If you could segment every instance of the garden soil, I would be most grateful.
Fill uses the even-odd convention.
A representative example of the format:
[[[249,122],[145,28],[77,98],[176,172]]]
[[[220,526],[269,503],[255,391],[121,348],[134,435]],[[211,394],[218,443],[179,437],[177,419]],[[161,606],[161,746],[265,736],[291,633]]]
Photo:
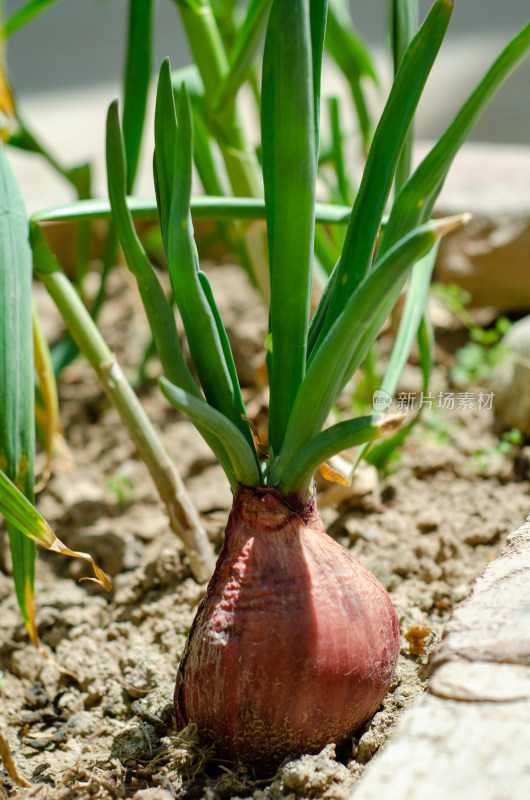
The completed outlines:
[[[108,405],[90,369],[81,358],[66,369],[61,378],[61,414],[68,450],[56,457],[52,474],[37,500],[40,509],[69,548],[90,552],[114,582],[110,595],[80,578],[86,575],[85,563],[39,550],[36,586],[37,622],[43,653],[30,644],[16,607],[6,535],[0,548],[0,734],[9,745],[17,772],[29,785],[23,788],[0,766],[0,797],[70,800],[129,798],[148,800],[319,798],[346,799],[368,763],[385,744],[401,712],[424,690],[428,654],[441,637],[452,607],[465,597],[487,561],[497,556],[507,533],[522,523],[529,512],[529,447],[498,443],[491,409],[426,409],[421,422],[383,476],[363,467],[351,489],[322,482],[319,508],[329,533],[363,561],[389,590],[399,616],[403,646],[394,683],[377,714],[338,752],[331,744],[320,753],[284,763],[274,775],[258,776],[246,767],[215,761],[215,753],[203,751],[193,726],[176,733],[171,705],[177,667],[197,605],[206,590],[193,579],[178,539],[173,535],[149,477],[115,412]],[[163,399],[156,385],[157,364],[150,361],[139,395],[185,480],[214,546],[218,549],[232,500],[224,474],[192,426]],[[240,270],[226,265],[213,267],[209,273],[235,352],[250,417],[262,428],[266,417],[266,397],[261,387],[266,316],[256,295],[242,280]],[[125,268],[112,273],[111,298],[102,311],[101,328],[132,380],[150,338],[137,294]],[[463,390],[450,386],[447,369],[454,355],[441,337],[432,393]],[[59,336],[60,323],[41,287],[35,289],[49,339]],[[402,390],[419,392],[419,369],[411,365],[404,376]]]

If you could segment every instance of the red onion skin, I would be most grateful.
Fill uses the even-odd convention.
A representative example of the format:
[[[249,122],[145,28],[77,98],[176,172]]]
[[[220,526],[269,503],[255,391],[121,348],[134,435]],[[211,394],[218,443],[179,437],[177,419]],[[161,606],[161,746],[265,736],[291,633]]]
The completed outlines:
[[[387,592],[371,572],[326,533],[313,500],[297,515],[275,489],[238,487],[216,568],[196,615],[180,667],[175,692],[175,710],[178,729],[196,722],[206,744],[214,744],[216,758],[243,762],[262,770],[274,769],[285,757],[317,752],[331,741],[339,744],[352,734],[377,710],[391,683],[400,649],[398,619]]]

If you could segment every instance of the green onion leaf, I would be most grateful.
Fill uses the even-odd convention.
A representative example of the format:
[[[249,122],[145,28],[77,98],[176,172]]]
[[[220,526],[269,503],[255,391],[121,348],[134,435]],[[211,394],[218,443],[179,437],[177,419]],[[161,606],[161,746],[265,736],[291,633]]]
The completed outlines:
[[[136,278],[139,290],[162,366],[169,380],[191,394],[202,397],[199,389],[184,359],[177,330],[172,306],[167,299],[150,262],[137,236],[126,201],[125,192],[126,187],[124,155],[124,145],[120,130],[117,103],[113,103],[109,109],[107,124],[107,162],[109,194],[113,211],[114,224],[123,249],[127,265]],[[198,429],[221,463],[225,465],[228,474],[232,472],[225,452],[205,429]]]
[[[330,0],[329,5],[326,35],[326,49],[344,75],[349,84],[358,119],[365,151],[368,150],[372,134],[372,123],[369,112],[362,82],[363,77],[369,78],[376,86],[378,81],[368,48],[354,27],[351,18],[347,0]]]
[[[309,0],[275,0],[272,7],[266,39],[263,66],[262,126],[263,164],[268,230],[271,281],[270,330],[272,337],[272,356],[270,360],[270,396],[269,447],[274,452],[279,452],[296,393],[304,377],[309,317],[314,231],[314,212],[316,169],[311,31],[309,24]]]
[[[386,463],[396,449],[400,447],[420,418],[422,411],[421,407],[409,423],[401,428],[398,432],[377,444],[364,456],[365,460],[379,469]],[[418,344],[420,355],[420,361],[422,373],[422,391],[427,394],[434,355],[434,338],[431,326],[428,321],[426,315],[421,320],[418,335]],[[358,462],[359,457],[353,466],[352,472]]]
[[[345,168],[343,149],[343,135],[340,122],[339,107],[339,102],[337,96],[330,96],[328,99],[328,113],[331,133],[332,145],[332,159],[337,181],[338,194],[342,203],[348,205],[350,192],[348,179]]]
[[[303,493],[311,484],[313,476],[321,464],[334,455],[344,450],[373,440],[396,429],[401,423],[402,415],[389,415],[383,416],[371,415],[341,422],[319,433],[302,447],[289,463],[283,473],[285,477],[278,485],[278,489],[284,496],[293,493]]]
[[[234,218],[252,220],[262,220],[266,218],[264,200],[257,198],[245,198],[209,196],[191,197],[190,207],[193,218],[222,220]],[[59,221],[73,219],[109,219],[112,213],[109,201],[102,199],[83,200],[35,212],[30,219],[37,222]],[[350,219],[351,207],[317,202],[315,206],[315,221],[324,224],[346,224]],[[157,202],[155,197],[126,197],[127,207],[135,220],[156,220],[158,216]]]
[[[323,329],[323,333],[330,328],[338,314],[345,306],[349,297],[369,269],[384,210],[390,191],[395,171],[405,138],[431,68],[444,37],[453,10],[453,0],[436,0],[431,11],[405,53],[377,128],[370,150],[348,228],[339,267],[339,272]]]
[[[96,577],[90,580],[100,585],[109,592],[111,588],[110,581],[103,571],[97,566],[90,555],[67,548],[57,537],[49,525],[27,498],[4,473],[0,470],[0,513],[4,515],[9,525],[24,537],[24,541],[30,543],[34,548],[34,541],[48,550],[62,554],[80,558],[87,561],[92,565]],[[32,596],[27,598],[27,602],[32,606]],[[33,642],[38,643],[38,638],[32,636]]]
[[[438,249],[438,243],[414,265],[409,279],[405,301],[398,330],[384,377],[380,388],[391,396],[394,396],[403,370],[408,360],[414,341],[419,334],[424,316],[428,301],[428,294]],[[382,465],[382,453],[387,458],[395,447],[403,442],[412,426],[409,424],[401,429],[395,436],[372,448],[372,454],[378,447],[380,455],[376,456],[378,467]],[[430,373],[430,348],[423,350],[422,366],[423,376],[423,391],[427,392]],[[353,465],[352,472],[363,457],[371,463],[375,463],[374,458],[366,456],[368,448],[361,448]],[[391,448],[391,441],[394,437],[396,444]]]
[[[406,51],[418,27],[418,0],[392,0],[390,5],[394,74],[396,74]],[[410,174],[414,136],[413,124],[411,122],[396,169],[395,180],[395,190],[396,194],[408,178]]]
[[[239,28],[230,63],[230,67],[213,106],[217,109],[221,109],[227,104],[233,101],[239,89],[246,78],[249,70],[258,52],[266,27],[272,0],[251,0],[248,6],[245,17]]]
[[[310,358],[306,375],[295,402],[281,454],[281,467],[276,468],[275,472],[283,481],[283,472],[289,462],[307,441],[320,431],[330,411],[346,384],[363,360],[396,301],[411,266],[431,249],[438,238],[468,221],[471,215],[460,215],[421,226],[398,243],[379,264],[377,269],[371,271],[350,298],[346,306],[319,347]]]
[[[177,128],[169,64],[167,60],[161,67],[157,105],[159,109],[159,127],[155,131],[155,158],[161,140],[160,163],[167,189],[171,191],[170,209],[163,212],[164,201],[161,194],[161,219],[167,215],[166,236],[169,270],[173,291],[183,322],[194,365],[208,402],[228,417],[244,436],[257,463],[252,436],[248,425],[241,417],[243,404],[230,353],[229,364],[225,354],[230,352],[225,332],[219,335],[220,316],[212,312],[213,297],[207,297],[200,279],[190,211],[192,167],[192,135],[191,110],[186,89],[182,87],[179,100],[179,123]],[[171,153],[167,148],[171,141],[174,149]]]
[[[123,129],[125,144],[128,186],[128,193],[132,192],[138,167],[147,103],[151,68],[151,56],[152,0],[129,0],[128,34],[123,107]]]
[[[135,277],[160,359],[164,370],[169,379],[189,392],[200,395],[199,389],[187,366],[181,348],[172,307],[167,299],[150,262],[137,236],[126,201],[126,177],[124,144],[120,129],[117,100],[109,108],[107,120],[107,163],[109,195],[115,228],[124,254],[127,265]]]
[[[8,19],[3,28],[3,36],[8,37],[24,26],[48,7],[60,1],[61,0],[30,0],[25,5],[20,8]]]
[[[530,50],[530,21],[522,29],[509,43],[497,59],[468,99],[440,139],[411,176],[395,200],[378,253],[378,259],[399,239],[414,227],[430,217],[435,202],[440,192],[454,157],[499,87],[521,60],[527,56]]]
[[[162,390],[167,399],[176,407],[187,414],[193,423],[198,427],[202,427],[219,440],[230,459],[232,469],[238,483],[247,486],[258,486],[261,482],[261,472],[245,438],[240,431],[225,415],[208,405],[205,401],[192,396],[172,384],[162,377],[159,381]]]
[[[423,316],[428,300],[428,293],[438,249],[438,243],[415,264],[411,272],[400,322],[386,371],[380,388],[393,396],[397,388],[400,377],[407,362]]]
[[[328,7],[328,0],[310,0],[310,15],[311,37],[313,85],[313,98],[314,120],[315,142],[315,153],[318,161],[320,130],[320,106],[321,84],[321,75]]]
[[[34,456],[35,440],[34,397],[35,393],[32,316],[32,260],[29,246],[26,213],[20,191],[7,159],[5,145],[0,150],[0,428],[0,469],[33,504],[34,497]],[[13,575],[18,603],[26,627],[33,642],[39,644],[34,611],[35,546],[14,523],[8,522],[8,531],[13,563]]]

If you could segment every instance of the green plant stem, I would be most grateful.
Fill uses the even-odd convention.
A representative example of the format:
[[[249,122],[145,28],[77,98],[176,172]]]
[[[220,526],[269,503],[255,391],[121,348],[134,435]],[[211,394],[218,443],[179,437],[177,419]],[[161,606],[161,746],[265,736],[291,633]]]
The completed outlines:
[[[218,106],[219,93],[230,75],[230,66],[226,50],[209,0],[199,0],[192,4],[176,0],[192,53],[201,76],[204,89],[205,119],[211,132],[219,145],[232,191],[238,197],[261,197],[263,193],[260,167],[254,150],[247,138],[236,104],[237,86],[231,97],[224,96],[222,105]],[[267,302],[269,298],[269,266],[262,256],[263,248],[254,249],[256,233],[240,222],[233,223],[240,258],[251,279]]]
[[[391,0],[391,21],[394,69],[394,75],[396,75],[404,55],[418,27],[418,0]],[[395,179],[395,194],[398,193],[410,175],[414,140],[414,120],[411,125],[404,142],[402,151],[396,168]]]
[[[192,571],[198,581],[203,582],[211,576],[215,561],[213,551],[194,505],[175,466],[169,457],[152,424],[129,383],[126,379],[116,358],[107,345],[68,278],[61,271],[38,226],[32,225],[31,238],[33,246],[35,270],[58,308],[74,340],[95,371],[111,403],[116,409],[149,471],[168,513],[172,530],[180,537],[189,558]]]
[[[6,155],[6,147],[0,149],[0,469],[30,501],[34,501],[34,456],[35,452],[34,373],[33,342],[31,308],[31,253],[27,239],[26,213],[20,191]],[[35,565],[35,545],[11,522],[7,526],[12,557],[13,575],[18,604],[28,632],[35,646],[39,642],[35,618],[34,593]]]
[[[153,11],[153,0],[129,0],[128,43],[124,86],[123,127],[127,160],[127,169],[128,191],[132,192],[138,167],[146,109],[151,67],[151,35]]]
[[[185,30],[192,53],[202,78],[204,87],[205,99],[216,98],[229,73],[230,68],[226,52],[209,2],[202,0],[196,4],[198,8],[191,8],[188,4],[177,1]],[[259,197],[262,193],[259,166],[254,152],[247,140],[235,103],[235,97],[231,97],[225,104],[223,108],[216,112],[212,107],[208,108],[213,128],[218,130],[218,139],[234,194],[240,196]]]
[[[267,232],[269,244],[271,283],[269,326],[272,339],[272,353],[268,363],[270,392],[269,433],[269,449],[271,453],[279,453],[294,400],[305,373],[310,304],[315,222],[314,216],[316,169],[316,140],[314,118],[315,101],[312,74],[311,28],[303,0],[278,0],[272,7],[264,48],[262,118],[263,169],[267,212]]]
[[[265,205],[263,199],[242,197],[223,197],[203,195],[199,197],[192,197],[190,207],[192,218],[199,219],[226,220],[234,218],[244,220],[265,220]],[[109,219],[112,215],[109,200],[93,199],[55,207],[36,212],[32,215],[31,220],[37,222],[63,221],[74,219]],[[315,222],[325,224],[347,224],[351,213],[351,207],[317,202],[315,206]],[[152,221],[158,220],[158,212],[155,197],[126,197],[126,203],[134,219]]]

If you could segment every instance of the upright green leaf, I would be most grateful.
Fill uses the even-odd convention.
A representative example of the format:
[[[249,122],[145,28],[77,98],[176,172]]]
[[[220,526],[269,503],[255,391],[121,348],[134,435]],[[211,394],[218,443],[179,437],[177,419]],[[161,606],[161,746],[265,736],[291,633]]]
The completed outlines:
[[[329,5],[326,35],[326,49],[344,75],[349,84],[352,97],[356,111],[365,151],[368,150],[372,134],[372,123],[362,82],[363,76],[370,79],[377,85],[377,78],[368,49],[353,25],[350,14],[348,0],[330,0]]]
[[[530,52],[530,21],[522,29],[507,45],[457,114],[443,135],[415,171],[402,189],[395,201],[383,236],[378,254],[378,259],[400,238],[417,225],[430,217],[435,202],[440,192],[454,157],[500,86],[515,68]]]
[[[185,362],[175,322],[173,310],[162,289],[151,264],[137,236],[126,201],[126,176],[124,144],[120,129],[117,100],[109,108],[107,120],[107,162],[109,197],[113,215],[113,220],[126,262],[137,281],[142,300],[164,371],[170,380],[189,392],[199,395],[199,390]]]
[[[412,38],[416,31],[418,23],[418,0],[390,0],[392,50],[394,69],[394,74],[397,73],[399,66]]]
[[[310,18],[311,36],[313,87],[314,126],[315,134],[315,151],[316,157],[318,160],[320,130],[320,107],[321,85],[321,74],[325,36],[328,6],[328,0],[310,0]]]
[[[272,354],[269,379],[270,390],[269,445],[273,452],[279,452],[295,396],[304,377],[309,317],[314,231],[314,210],[316,169],[312,53],[309,0],[275,0],[272,7],[266,39],[263,67],[262,129],[263,161],[271,277],[270,331],[272,336]]]
[[[431,11],[405,53],[377,128],[370,150],[348,228],[339,266],[339,271],[322,333],[329,329],[337,315],[345,306],[350,295],[369,269],[386,202],[388,198],[402,146],[431,68],[446,31],[453,8],[453,0],[436,0]]]
[[[428,300],[428,293],[438,249],[437,243],[433,249],[421,258],[413,267],[408,284],[405,301],[398,330],[384,377],[380,388],[393,396],[397,388],[400,377],[407,362],[423,316]]]
[[[171,283],[186,333],[191,355],[201,384],[208,402],[227,416],[242,433],[255,457],[254,445],[249,427],[242,417],[246,415],[230,352],[224,328],[220,336],[220,316],[212,311],[213,298],[206,294],[200,279],[190,209],[192,170],[192,136],[191,110],[185,86],[180,92],[179,107],[179,122],[177,127],[169,64],[166,60],[161,69],[157,101],[158,117],[155,126],[155,161],[158,175],[163,177],[160,183],[160,214],[166,225],[165,237]]]
[[[394,76],[397,72],[403,57],[418,27],[418,0],[391,0],[391,26],[394,69]],[[408,178],[410,173],[414,137],[413,122],[412,122],[405,140],[396,169],[395,183],[396,194]]]
[[[118,110],[116,101],[109,108],[107,123],[107,162],[109,193],[113,214],[113,221],[121,243],[127,265],[137,280],[139,290],[163,369],[169,380],[190,394],[202,398],[200,391],[184,359],[177,330],[172,306],[167,299],[150,262],[137,236],[127,204],[125,195],[126,187],[124,153],[124,145],[120,130]],[[227,456],[219,442],[207,431],[198,427],[199,431],[210,446],[231,480],[233,472]]]
[[[5,146],[0,148],[0,424],[0,469],[32,503],[34,498],[33,480],[35,435],[32,306],[32,261],[28,238],[28,226],[23,200],[7,159]],[[30,540],[12,523],[7,523],[13,563],[13,572],[18,603],[26,626],[33,641],[39,643],[34,617],[35,544]]]
[[[421,329],[421,344],[425,344],[424,329],[422,324],[428,301],[428,293],[438,250],[438,243],[414,265],[409,280],[400,322],[390,357],[380,389],[392,397],[395,393],[404,368],[409,358],[413,344]],[[371,463],[376,463],[380,466],[398,444],[402,443],[412,426],[408,425],[383,443],[376,445],[372,450],[378,450],[378,455],[369,459],[366,454],[368,446],[361,448],[353,466],[353,470],[364,456]],[[423,391],[427,392],[430,373],[430,351],[422,348]]]
[[[124,90],[123,117],[123,130],[125,145],[127,169],[128,193],[131,193],[134,185],[139,160],[145,117],[151,69],[151,35],[153,0],[129,0],[128,36]]]
[[[376,443],[367,454],[359,453],[352,468],[352,474],[361,457],[379,469],[383,467],[396,449],[400,447],[421,417],[423,407],[420,407],[409,423],[394,434],[383,441]],[[434,360],[434,334],[426,309],[420,324],[417,337],[422,375],[422,391],[427,395],[431,372]]]
[[[330,126],[332,145],[332,150],[331,154],[335,173],[337,181],[337,189],[340,200],[343,204],[348,204],[350,192],[349,183],[345,168],[343,148],[343,135],[340,122],[339,107],[339,99],[335,96],[331,96],[327,98],[328,104],[328,113]]]
[[[234,194],[241,196],[261,196],[261,190],[259,168],[255,153],[248,140],[233,98],[222,107],[215,107],[219,89],[224,83],[230,68],[225,46],[211,5],[210,0],[176,0],[179,7],[183,24],[194,61],[199,70],[204,88],[208,121],[220,147]]]
[[[370,272],[350,298],[318,350],[314,350],[309,362],[306,375],[296,398],[282,450],[275,468],[275,473],[282,477],[288,463],[305,444],[321,430],[330,411],[347,382],[363,360],[396,301],[411,266],[431,248],[439,237],[468,221],[468,214],[422,225],[404,238],[388,252],[377,268]]]
[[[250,0],[245,16],[239,30],[231,57],[229,70],[219,91],[215,105],[217,109],[222,108],[225,104],[233,101],[240,87],[246,78],[250,67],[255,59],[265,31],[272,0]]]
[[[154,175],[158,210],[162,237],[167,253],[168,228],[177,153],[177,125],[170,71],[169,60],[165,59],[160,70],[156,99],[154,124],[155,128]]]

